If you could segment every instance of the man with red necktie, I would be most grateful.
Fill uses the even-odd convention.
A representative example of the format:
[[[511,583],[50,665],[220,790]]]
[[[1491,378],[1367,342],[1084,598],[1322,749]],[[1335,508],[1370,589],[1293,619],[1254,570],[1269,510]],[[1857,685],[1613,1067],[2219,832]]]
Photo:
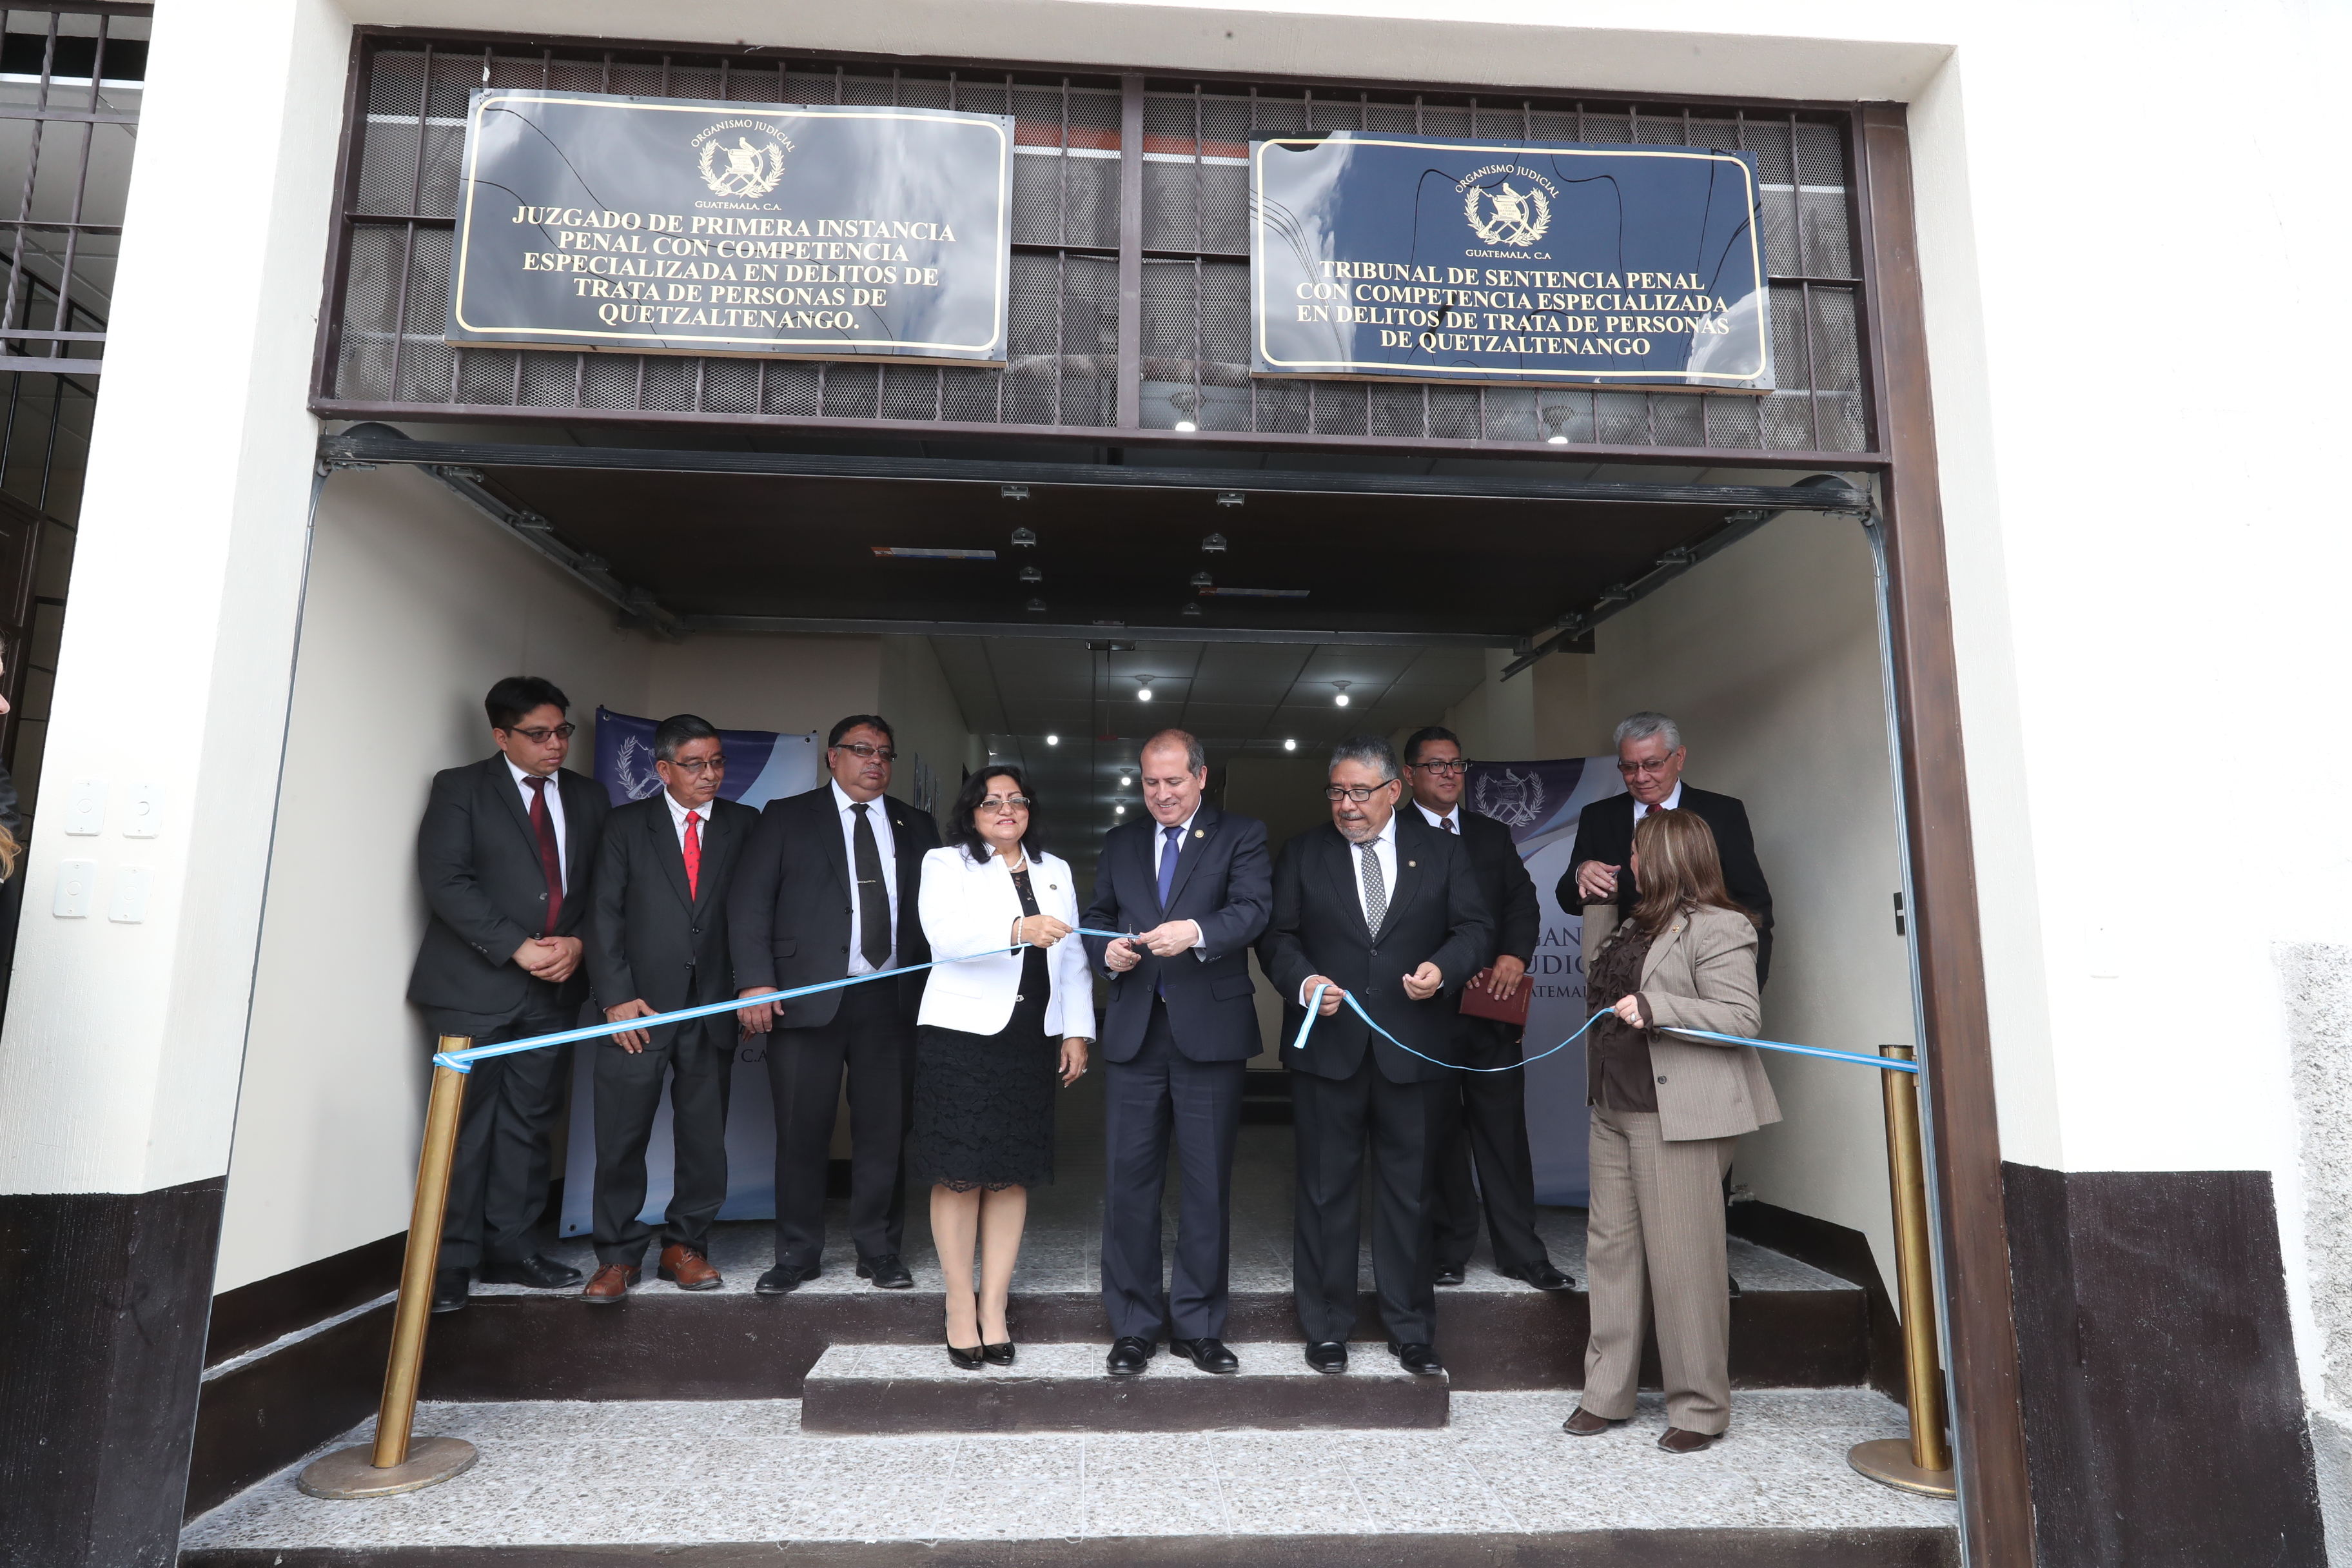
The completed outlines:
[[[562,768],[572,732],[565,694],[543,678],[511,677],[496,683],[484,701],[497,754],[436,774],[418,835],[419,874],[430,916],[407,992],[436,1035],[465,1036],[481,1046],[559,1031],[574,1026],[587,990],[581,929],[587,915],[595,848],[610,803],[601,785]],[[462,1310],[477,1267],[482,1281],[560,1289],[580,1283],[579,1271],[531,1250],[551,1181],[550,1133],[562,1104],[568,1049],[551,1047],[483,1059],[470,1075],[459,1127],[432,1304],[435,1312]]]
[[[681,713],[656,726],[652,743],[662,793],[614,808],[601,837],[587,961],[608,1023],[730,999],[734,994],[727,904],[740,855],[758,823],[758,812],[720,796],[726,764],[719,732],[700,717]],[[717,1289],[722,1279],[708,1258],[709,1231],[725,1200],[728,1176],[724,1142],[737,1016],[726,1014],[646,1029],[632,1029],[595,1043],[593,1238],[599,1267],[583,1293],[589,1304],[617,1303],[637,1281],[653,1228],[641,1215],[647,1187],[646,1151],[667,1076],[673,1111],[674,1184],[663,1226],[657,1277],[688,1291]]]

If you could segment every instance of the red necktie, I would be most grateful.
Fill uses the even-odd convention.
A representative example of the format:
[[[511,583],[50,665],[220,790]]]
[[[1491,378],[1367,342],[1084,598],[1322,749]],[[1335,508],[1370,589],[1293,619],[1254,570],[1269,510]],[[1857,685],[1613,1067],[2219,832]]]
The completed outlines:
[[[523,782],[533,791],[530,813],[547,883],[547,916],[541,935],[542,939],[554,936],[564,895],[561,852],[544,794],[550,781],[543,776],[529,775]]]
[[[702,853],[698,828],[698,813],[689,812],[686,817],[682,851],[689,889],[689,899],[698,896],[698,874]]]

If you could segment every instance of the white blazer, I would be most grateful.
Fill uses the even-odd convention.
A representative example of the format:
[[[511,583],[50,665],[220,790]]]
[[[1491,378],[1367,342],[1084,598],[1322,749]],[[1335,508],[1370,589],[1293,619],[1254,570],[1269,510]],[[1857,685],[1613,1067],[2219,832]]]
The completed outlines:
[[[962,847],[951,846],[931,850],[923,857],[919,906],[920,921],[938,966],[929,972],[917,1022],[981,1035],[995,1035],[1010,1022],[1024,962],[1024,952],[992,952],[1008,945],[1013,923],[1023,913],[1011,872],[993,852],[978,863]],[[1051,1038],[1095,1037],[1092,984],[1081,940],[1072,935],[1046,951],[1050,990],[1044,1031]],[[1079,923],[1074,875],[1066,862],[1051,855],[1038,855],[1030,861],[1030,881],[1040,911],[1075,927]]]

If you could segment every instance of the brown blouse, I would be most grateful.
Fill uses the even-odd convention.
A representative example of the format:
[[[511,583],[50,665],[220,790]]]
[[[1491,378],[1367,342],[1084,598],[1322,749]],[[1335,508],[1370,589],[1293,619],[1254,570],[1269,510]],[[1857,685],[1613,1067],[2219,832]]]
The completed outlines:
[[[1630,920],[1620,924],[1588,969],[1586,990],[1591,1013],[1600,1016],[1587,1036],[1588,1103],[1622,1111],[1654,1112],[1658,1110],[1647,1031],[1632,1027],[1612,1012],[1619,998],[1639,992],[1643,963],[1653,944],[1654,935],[1639,931]],[[1650,1016],[1645,997],[1641,1004],[1643,1016]]]

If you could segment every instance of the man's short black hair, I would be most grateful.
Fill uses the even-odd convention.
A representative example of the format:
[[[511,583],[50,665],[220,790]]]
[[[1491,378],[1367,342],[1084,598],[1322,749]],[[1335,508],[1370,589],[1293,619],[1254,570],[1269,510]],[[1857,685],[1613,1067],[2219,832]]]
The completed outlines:
[[[675,762],[678,749],[685,744],[702,740],[719,738],[717,730],[704,719],[690,713],[681,713],[666,719],[658,723],[654,732],[653,746],[657,761]]]
[[[826,742],[827,750],[837,746],[847,732],[861,726],[871,727],[883,734],[895,749],[895,732],[887,721],[878,715],[867,714],[856,714],[841,719],[833,726]]]
[[[491,727],[510,731],[520,719],[540,707],[551,705],[567,712],[571,703],[563,692],[551,681],[540,677],[518,676],[502,679],[491,688],[485,700],[485,709]]]
[[[1459,736],[1443,726],[1427,726],[1416,731],[1406,739],[1402,751],[1402,757],[1405,766],[1411,767],[1418,764],[1421,749],[1427,743],[1443,742],[1454,743],[1459,752],[1461,749]]]

